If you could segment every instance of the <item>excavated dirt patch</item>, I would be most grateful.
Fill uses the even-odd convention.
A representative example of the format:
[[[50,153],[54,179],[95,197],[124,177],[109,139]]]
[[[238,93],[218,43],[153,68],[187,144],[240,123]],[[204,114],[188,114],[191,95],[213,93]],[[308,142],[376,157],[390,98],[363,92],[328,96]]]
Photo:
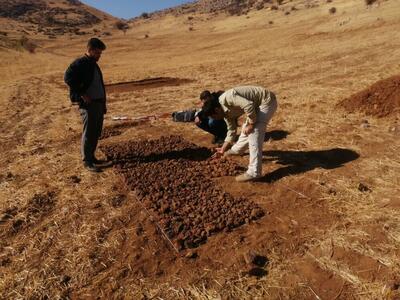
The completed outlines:
[[[377,82],[365,89],[355,94],[348,98],[341,101],[338,105],[345,108],[349,112],[361,111],[368,115],[379,117],[386,117],[400,112],[400,74]]]
[[[107,93],[120,93],[146,89],[151,88],[157,88],[167,86],[178,86],[182,84],[186,84],[194,81],[193,80],[165,77],[159,77],[157,78],[152,78],[135,81],[123,82],[111,84],[106,85],[106,89]]]
[[[126,184],[129,189],[133,190],[144,207],[152,213],[168,237],[174,241],[176,249],[193,248],[205,242],[210,235],[223,231],[228,231],[263,216],[264,212],[258,205],[241,197],[234,197],[215,184],[211,178],[236,175],[244,171],[232,161],[210,159],[211,151],[188,142],[178,136],[171,136],[158,139],[110,145],[102,148],[108,158],[113,160],[119,173],[123,175]]]

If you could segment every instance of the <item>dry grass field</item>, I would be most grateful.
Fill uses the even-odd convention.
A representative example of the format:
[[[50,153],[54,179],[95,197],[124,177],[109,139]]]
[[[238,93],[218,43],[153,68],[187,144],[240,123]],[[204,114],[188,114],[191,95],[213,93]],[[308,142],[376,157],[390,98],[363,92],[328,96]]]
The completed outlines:
[[[349,112],[337,103],[379,80],[400,74],[400,2],[395,0],[380,1],[369,7],[361,0],[314,1],[320,6],[305,8],[304,1],[296,0],[283,5],[285,11],[261,10],[238,16],[193,14],[190,21],[187,15],[135,21],[126,34],[116,31],[103,39],[108,46],[100,62],[107,84],[114,84],[161,77],[185,79],[178,84],[146,84],[110,89],[105,127],[109,131],[118,124],[112,117],[125,115],[133,118],[170,112],[197,106],[199,93],[204,89],[217,90],[248,84],[265,86],[277,94],[279,108],[267,130],[284,133],[281,138],[268,140],[264,145],[263,179],[259,182],[236,184],[232,175],[214,179],[215,183],[235,197],[243,196],[265,209],[265,217],[230,231],[216,234],[195,250],[198,258],[188,258],[187,249],[177,254],[133,195],[127,191],[120,176],[112,167],[99,174],[88,173],[82,166],[79,152],[81,125],[78,109],[70,104],[62,75],[70,62],[85,51],[86,36],[41,40],[35,54],[5,49],[0,49],[0,171],[0,299],[383,299],[400,299],[400,123],[398,110],[380,118],[357,111]],[[211,137],[190,123],[176,123],[168,118],[159,118],[146,122],[133,122],[121,127],[119,134],[101,140],[101,145],[156,138],[173,134],[202,146],[211,147]],[[252,276],[245,257],[251,251],[268,258],[262,277]],[[233,159],[246,167],[248,156]],[[336,7],[336,14],[329,13],[330,7]]]

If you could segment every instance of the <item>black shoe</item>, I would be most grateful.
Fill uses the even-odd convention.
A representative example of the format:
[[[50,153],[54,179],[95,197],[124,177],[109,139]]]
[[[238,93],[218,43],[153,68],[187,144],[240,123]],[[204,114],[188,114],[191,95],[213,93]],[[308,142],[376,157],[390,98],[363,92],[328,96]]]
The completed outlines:
[[[101,172],[101,169],[94,165],[92,164],[94,163],[89,162],[85,162],[84,165],[85,168],[89,171],[97,173]]]
[[[93,164],[100,165],[102,166],[100,167],[107,167],[112,165],[112,161],[102,160],[100,160],[96,158],[93,160]]]

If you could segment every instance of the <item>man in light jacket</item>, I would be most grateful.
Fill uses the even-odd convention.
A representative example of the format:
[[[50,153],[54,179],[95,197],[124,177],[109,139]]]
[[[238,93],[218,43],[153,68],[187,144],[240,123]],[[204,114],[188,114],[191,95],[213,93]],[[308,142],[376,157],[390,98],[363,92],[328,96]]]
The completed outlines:
[[[218,97],[213,97],[211,93],[207,91],[201,92],[204,102],[202,110],[205,115],[217,120],[225,119],[228,131],[227,136],[222,147],[217,149],[215,157],[219,157],[233,155],[242,155],[246,149],[249,148],[249,164],[247,172],[236,177],[236,181],[243,182],[252,181],[256,180],[262,176],[262,149],[266,128],[277,108],[277,102],[275,94],[262,87],[254,86],[240,86],[228,90]],[[244,114],[246,118],[243,124],[241,134],[235,144],[238,118]]]

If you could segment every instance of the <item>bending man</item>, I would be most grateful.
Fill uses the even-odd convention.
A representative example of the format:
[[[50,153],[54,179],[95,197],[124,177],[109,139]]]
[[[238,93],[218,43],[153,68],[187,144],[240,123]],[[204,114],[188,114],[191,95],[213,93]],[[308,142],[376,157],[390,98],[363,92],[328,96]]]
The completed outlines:
[[[210,92],[206,91],[202,92],[201,96],[204,103],[202,110],[204,115],[217,120],[225,119],[228,129],[227,136],[222,147],[217,149],[215,156],[217,157],[243,154],[246,149],[249,148],[249,164],[247,172],[236,177],[237,181],[242,182],[253,181],[261,177],[262,173],[262,148],[267,125],[271,119],[277,108],[277,102],[275,94],[261,87],[253,86],[242,86],[230,89],[218,97],[213,96]],[[243,115],[246,116],[241,133],[235,144],[238,118]]]

